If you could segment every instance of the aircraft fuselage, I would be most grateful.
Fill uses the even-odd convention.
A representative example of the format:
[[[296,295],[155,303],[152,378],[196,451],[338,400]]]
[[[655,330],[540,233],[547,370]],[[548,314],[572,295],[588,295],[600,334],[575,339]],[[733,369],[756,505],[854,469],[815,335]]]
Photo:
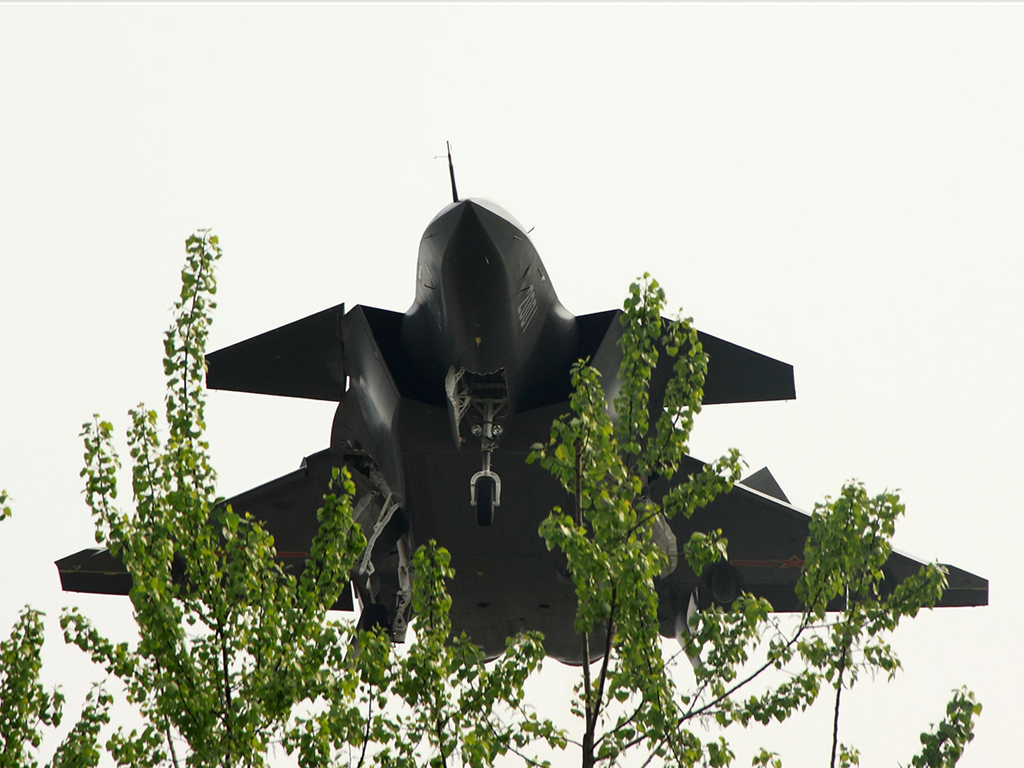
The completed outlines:
[[[514,218],[494,203],[470,198],[447,205],[428,225],[420,242],[414,301],[405,314],[366,306],[337,306],[207,355],[209,388],[338,401],[329,448],[304,458],[301,469],[227,500],[238,512],[249,511],[274,535],[279,558],[296,572],[304,568],[332,467],[347,467],[357,484],[352,513],[370,542],[350,576],[362,607],[362,624],[385,626],[397,642],[403,640],[411,615],[412,551],[431,538],[449,550],[456,575],[450,586],[452,631],[467,633],[491,659],[503,653],[507,637],[527,628],[544,632],[546,653],[569,664],[582,662],[581,644],[573,628],[577,600],[561,554],[548,550],[536,531],[553,507],[571,508],[567,494],[539,464],[525,464],[531,445],[547,440],[553,419],[569,410],[571,364],[585,358],[600,372],[609,404],[617,388],[622,328],[616,310],[575,317],[560,304],[532,241]],[[769,599],[777,612],[803,609],[793,590],[801,566],[810,517],[790,505],[770,474],[763,469],[689,518],[659,519],[655,539],[666,555],[666,568],[656,581],[660,630],[668,638],[686,631],[685,617],[692,606],[729,605],[741,589]],[[795,398],[792,366],[702,332],[698,336],[710,360],[703,395],[704,405]],[[106,550],[84,550],[57,563],[65,590],[126,594],[132,579]],[[693,532],[722,529],[729,542],[729,561],[694,574],[677,551]],[[986,605],[988,581],[949,566],[949,586],[940,605]],[[919,562],[894,552],[885,566],[893,584],[917,570]],[[657,367],[649,384],[652,416],[658,411],[672,367]],[[656,501],[670,488],[667,480],[651,477],[647,491]],[[702,467],[699,461],[686,456],[674,483]],[[336,607],[353,607],[348,592]]]

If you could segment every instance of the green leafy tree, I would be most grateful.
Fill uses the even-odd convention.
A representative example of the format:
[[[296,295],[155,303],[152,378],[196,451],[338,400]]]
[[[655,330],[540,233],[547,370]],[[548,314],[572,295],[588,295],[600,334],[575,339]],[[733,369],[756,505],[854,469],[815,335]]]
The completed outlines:
[[[574,510],[555,509],[539,530],[548,545],[565,553],[578,600],[575,628],[580,636],[584,662],[572,712],[582,720],[582,765],[613,764],[626,752],[642,751],[639,761],[683,766],[731,764],[734,756],[724,736],[705,741],[697,734],[710,719],[719,727],[781,721],[813,704],[828,686],[836,690],[832,764],[857,765],[857,750],[837,743],[841,694],[866,672],[894,675],[901,664],[886,639],[901,620],[938,601],[946,580],[939,565],[929,565],[891,590],[884,588],[883,566],[890,553],[895,522],[905,509],[894,493],[870,497],[860,483],[847,484],[836,499],[817,505],[812,516],[804,566],[795,591],[805,607],[795,626],[784,627],[766,600],[742,593],[728,611],[715,607],[692,616],[687,654],[694,663],[693,686],[681,690],[658,636],[656,577],[666,564],[655,535],[657,526],[679,514],[687,516],[728,490],[740,476],[741,462],[735,450],[690,476],[678,476],[701,401],[708,363],[691,320],[664,320],[664,291],[647,276],[633,286],[624,307],[618,391],[608,402],[597,371],[582,360],[572,370],[571,412],[554,422],[548,443],[536,445],[530,458],[551,471],[574,500]],[[930,755],[958,756],[971,735],[971,717],[981,711],[968,694],[958,693],[950,705],[950,718],[933,737],[921,736],[926,749],[913,765],[946,765]],[[697,574],[726,555],[728,543],[718,531],[698,532],[682,547],[688,565]],[[662,408],[650,408],[649,381],[659,363],[674,368]],[[656,476],[675,482],[660,498],[654,498],[649,483]],[[778,756],[762,749],[754,765],[782,765]],[[836,601],[846,606],[839,612],[826,611]],[[786,673],[767,682],[772,670]]]
[[[130,598],[139,630],[139,642],[111,644],[75,609],[61,617],[66,637],[119,680],[143,718],[139,729],[118,728],[105,745],[119,765],[263,766],[275,743],[297,755],[300,765],[485,766],[510,753],[532,764],[531,744],[565,747],[568,738],[525,706],[524,685],[544,657],[539,635],[510,638],[505,656],[489,665],[467,637],[452,638],[446,581],[453,576],[448,553],[431,541],[415,552],[414,641],[398,652],[384,635],[327,618],[366,542],[351,514],[352,481],[337,470],[318,515],[321,525],[301,574],[289,573],[276,561],[273,538],[255,520],[219,499],[204,440],[203,356],[216,290],[212,267],[221,254],[217,238],[202,231],[188,240],[175,321],[165,337],[166,423],[161,431],[156,413],[140,406],[130,412],[132,513],[117,509],[119,460],[113,445],[113,427],[98,417],[84,426],[86,498],[97,522],[97,539],[121,560],[134,580]],[[786,719],[834,688],[836,715],[832,764],[857,765],[857,749],[837,744],[840,694],[868,671],[895,675],[900,663],[885,639],[890,631],[941,595],[944,574],[933,565],[889,591],[881,573],[902,506],[894,493],[871,496],[856,482],[816,507],[797,593],[806,609],[791,626],[774,619],[767,601],[742,594],[728,611],[713,607],[692,617],[686,654],[694,662],[693,683],[684,686],[658,635],[656,578],[666,564],[654,534],[665,519],[692,513],[738,480],[741,464],[736,450],[689,477],[680,470],[701,399],[707,361],[690,321],[663,321],[664,294],[655,281],[634,284],[625,305],[619,390],[609,403],[596,371],[583,362],[574,367],[571,412],[553,424],[550,440],[531,455],[559,478],[575,503],[570,511],[555,510],[539,530],[549,546],[564,552],[578,594],[576,625],[585,662],[570,706],[582,722],[582,765],[615,764],[636,751],[642,764],[727,766],[735,758],[724,736],[704,736],[709,721],[720,728]],[[41,725],[58,724],[62,700],[38,686],[39,617],[28,612],[4,648],[3,684],[15,686],[9,700],[25,702],[2,728],[12,764],[26,764]],[[935,731],[925,734],[913,766],[952,766],[973,734],[972,723],[980,708],[968,692],[959,691]],[[98,735],[111,697],[98,689],[54,759],[57,765],[95,765]],[[726,555],[728,542],[715,530],[686,541],[682,554],[696,574]],[[659,363],[674,368],[663,406],[651,408],[647,383]],[[781,766],[779,755],[761,749],[752,764]],[[669,480],[671,490],[656,497],[649,484],[654,475]]]
[[[351,565],[366,543],[358,526],[352,525],[349,499],[351,480],[339,472],[319,514],[321,526],[306,567],[298,577],[285,571],[276,559],[273,538],[250,516],[222,503],[215,491],[216,475],[209,462],[204,432],[204,353],[216,288],[212,266],[221,254],[217,237],[201,231],[188,239],[175,320],[164,338],[164,368],[168,383],[165,407],[167,437],[160,439],[157,413],[140,406],[130,411],[129,442],[134,513],[124,513],[117,509],[119,457],[113,445],[111,424],[96,417],[84,426],[86,499],[97,522],[97,539],[121,560],[133,581],[130,597],[140,638],[136,645],[109,643],[77,609],[61,617],[66,636],[124,684],[128,700],[140,710],[145,724],[139,729],[118,729],[106,745],[119,765],[148,766],[168,761],[198,766],[263,766],[271,742],[281,738],[296,706],[317,692],[324,659],[334,646],[345,643],[345,629],[325,620],[326,611],[342,593]]]
[[[38,765],[36,754],[42,742],[44,727],[56,728],[61,722],[65,698],[58,688],[48,693],[40,681],[42,647],[44,642],[43,613],[27,606],[19,616],[8,639],[0,642],[0,768],[33,768]],[[108,709],[112,699],[104,690],[95,687],[88,695],[78,722],[58,747],[50,763],[55,768],[85,768],[98,765],[99,755],[98,737],[100,728],[109,721]],[[11,515],[7,492],[0,490],[0,521]]]
[[[946,716],[932,731],[921,734],[922,751],[912,759],[910,765],[916,768],[950,768],[956,764],[961,756],[965,747],[973,738],[973,719],[980,714],[982,708],[971,692],[964,688],[954,692],[954,697],[946,706]]]
[[[0,702],[4,703],[0,711],[0,766],[37,765],[30,750],[38,748],[41,742],[40,726],[59,725],[65,697],[58,691],[48,693],[39,681],[43,640],[43,626],[40,612],[26,608],[20,615],[9,638],[0,644]]]
[[[297,749],[303,768],[333,765],[373,765],[401,767],[466,765],[475,767],[492,765],[498,757],[512,753],[536,765],[524,750],[538,740],[557,748],[565,747],[564,737],[549,721],[538,718],[524,703],[524,683],[539,667],[545,653],[538,633],[526,633],[510,640],[503,657],[485,666],[481,649],[463,635],[452,639],[449,612],[451,601],[444,584],[454,576],[448,552],[431,542],[417,549],[414,560],[416,579],[413,599],[416,639],[405,652],[396,653],[386,635],[360,633],[358,651],[335,663],[330,685],[322,692],[328,707],[315,717],[301,720],[290,736],[289,749]]]
[[[457,759],[474,766],[491,764],[495,758],[536,738],[560,739],[554,728],[523,709],[523,684],[544,658],[540,638],[530,634],[511,641],[504,660],[485,668],[480,650],[463,637],[450,644],[449,599],[443,582],[452,576],[448,553],[430,542],[414,554],[416,641],[398,655],[385,636],[356,631],[352,623],[328,620],[327,610],[336,603],[367,540],[352,519],[350,498],[355,488],[346,472],[336,470],[318,515],[320,526],[301,574],[288,573],[275,558],[274,539],[243,510],[235,510],[218,497],[204,439],[204,354],[216,289],[213,268],[221,253],[217,238],[204,231],[187,239],[181,291],[164,345],[166,439],[160,439],[157,414],[140,406],[130,411],[129,444],[134,512],[119,511],[117,477],[121,464],[113,443],[113,425],[96,417],[84,426],[86,499],[97,523],[97,539],[121,560],[132,579],[131,600],[140,638],[137,644],[108,642],[77,609],[61,617],[66,637],[123,683],[128,699],[144,717],[141,729],[118,729],[106,746],[120,765],[262,766],[275,743],[297,753],[302,766],[371,762],[385,766],[446,765]],[[508,717],[493,716],[503,706]]]

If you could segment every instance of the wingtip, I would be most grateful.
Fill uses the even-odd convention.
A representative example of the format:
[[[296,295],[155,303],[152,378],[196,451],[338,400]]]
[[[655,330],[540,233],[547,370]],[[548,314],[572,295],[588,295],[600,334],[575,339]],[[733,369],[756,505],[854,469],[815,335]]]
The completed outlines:
[[[980,607],[989,605],[989,583],[986,579],[949,564],[940,564],[947,574],[947,586],[941,599],[937,604],[938,607]]]

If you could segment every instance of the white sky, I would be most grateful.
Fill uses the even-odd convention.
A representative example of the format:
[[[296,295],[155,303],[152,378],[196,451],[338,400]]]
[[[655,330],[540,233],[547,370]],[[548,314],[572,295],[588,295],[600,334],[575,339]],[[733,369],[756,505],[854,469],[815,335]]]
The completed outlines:
[[[496,199],[528,227],[565,306],[578,314],[618,306],[632,277],[649,270],[702,329],[794,364],[799,399],[788,403],[710,407],[699,420],[694,454],[709,458],[736,444],[755,470],[768,463],[793,502],[805,509],[855,476],[873,490],[900,487],[909,510],[895,543],[918,557],[950,562],[991,579],[990,608],[935,611],[894,638],[907,670],[892,684],[865,684],[844,697],[841,737],[862,747],[865,766],[909,761],[921,730],[941,716],[951,688],[967,683],[986,706],[963,766],[987,766],[1019,753],[1022,512],[1016,474],[1021,464],[1022,390],[1021,227],[1024,197],[1024,7],[1018,5],[461,5],[115,5],[0,5],[0,483],[14,498],[15,518],[0,525],[0,636],[27,602],[49,612],[46,679],[66,685],[72,715],[94,670],[58,637],[59,608],[77,603],[106,630],[123,636],[129,628],[127,600],[61,594],[53,560],[92,544],[92,525],[81,497],[79,426],[96,410],[123,431],[132,404],[162,405],[161,335],[169,321],[187,234],[213,226],[225,249],[211,349],[223,346],[342,301],[405,310],[411,302],[417,241],[428,220],[450,200],[443,142],[453,142],[460,194]],[[208,412],[209,438],[226,496],[282,474],[328,443],[331,405],[213,392]],[[828,761],[831,703],[823,700],[816,714],[767,732],[738,735],[738,766],[761,744],[782,752],[789,766]],[[565,699],[568,677],[547,671],[535,695],[538,704]]]

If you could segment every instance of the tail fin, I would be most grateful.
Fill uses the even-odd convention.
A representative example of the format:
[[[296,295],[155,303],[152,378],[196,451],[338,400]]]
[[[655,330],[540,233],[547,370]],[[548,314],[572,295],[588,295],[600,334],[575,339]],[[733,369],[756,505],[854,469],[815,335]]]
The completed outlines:
[[[767,467],[763,468],[745,478],[741,481],[744,485],[788,504],[790,501],[770,471]]]

